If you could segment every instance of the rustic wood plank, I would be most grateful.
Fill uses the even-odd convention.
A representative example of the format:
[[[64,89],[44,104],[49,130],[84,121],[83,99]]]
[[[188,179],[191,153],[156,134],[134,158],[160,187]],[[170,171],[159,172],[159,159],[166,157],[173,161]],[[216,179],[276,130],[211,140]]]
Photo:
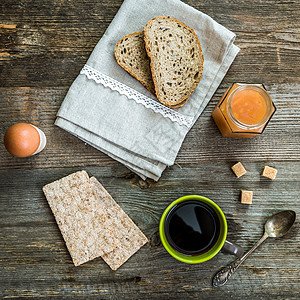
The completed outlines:
[[[104,32],[121,4],[121,0],[109,1],[74,1],[63,2],[51,1],[43,2],[42,7],[34,2],[9,1],[5,0],[5,10],[0,14],[3,25],[0,29],[3,47],[0,51],[0,60],[3,65],[2,76],[2,86],[46,86],[50,87],[70,85],[89,56],[93,48]],[[294,64],[299,58],[298,48],[300,24],[296,21],[299,17],[300,4],[296,1],[279,2],[275,1],[262,2],[258,1],[245,1],[241,3],[232,5],[226,1],[218,1],[217,5],[207,1],[203,3],[196,1],[186,1],[191,5],[203,11],[237,34],[236,44],[242,49],[233,66],[235,73],[240,75],[236,77],[231,81],[263,82],[272,84],[290,82],[298,83],[299,73],[299,64]]]
[[[16,122],[29,122],[42,128],[48,137],[48,146],[41,154],[25,159],[18,159],[9,155],[0,142],[0,298],[56,298],[147,299],[184,299],[188,298],[207,299],[232,298],[245,299],[298,299],[300,291],[299,272],[299,221],[288,235],[280,239],[266,241],[242,266],[224,287],[215,290],[211,285],[212,276],[221,267],[232,261],[233,257],[220,254],[204,264],[191,266],[178,262],[168,255],[161,245],[158,234],[159,218],[165,207],[172,201],[185,194],[201,194],[214,200],[225,211],[229,227],[228,238],[248,250],[261,236],[266,218],[277,210],[293,208],[299,215],[300,181],[300,112],[299,58],[300,2],[291,0],[282,1],[270,0],[244,0],[237,3],[227,0],[203,1],[183,0],[207,14],[237,34],[235,42],[241,50],[219,88],[202,115],[188,134],[174,165],[166,170],[158,182],[141,180],[120,164],[53,125],[55,116],[68,89],[113,18],[123,1],[70,0],[66,1],[49,0],[44,1],[3,0],[0,7],[0,141],[9,126]],[[99,258],[80,267],[74,267],[41,189],[43,185],[83,168],[98,178],[117,201],[150,239],[149,244],[145,246],[115,273]],[[237,81],[242,82],[265,83],[277,107],[277,111],[263,135],[249,140],[222,138],[210,115],[222,94],[231,83]],[[239,203],[239,189],[254,190],[253,205],[246,206]],[[249,173],[239,179],[235,178],[229,167],[237,161],[242,161]],[[279,171],[274,182],[259,176],[264,165],[275,166]]]
[[[150,239],[150,243],[143,248],[115,273],[100,259],[96,259],[80,267],[74,267],[63,241],[61,235],[41,190],[43,185],[77,170],[70,168],[38,170],[0,170],[1,224],[1,281],[3,297],[33,296],[57,297],[74,295],[81,296],[116,297],[121,296],[125,299],[138,299],[143,294],[154,299],[163,297],[178,298],[190,297],[194,298],[205,297],[212,299],[233,293],[237,297],[282,297],[294,299],[300,291],[299,280],[299,248],[295,247],[299,242],[299,223],[284,237],[277,241],[269,240],[257,250],[222,289],[212,289],[211,280],[214,272],[224,265],[232,261],[233,257],[221,254],[210,261],[200,265],[188,265],[178,262],[168,255],[161,245],[157,234],[159,218],[163,210],[170,202],[183,195],[196,193],[204,195],[216,201],[224,211],[228,219],[229,229],[228,238],[247,249],[260,237],[263,231],[263,224],[268,216],[279,210],[292,208],[299,213],[299,190],[300,166],[299,162],[286,162],[281,165],[276,165],[279,171],[275,182],[264,179],[259,175],[264,163],[245,163],[248,173],[240,179],[235,178],[228,163],[220,162],[212,172],[204,171],[212,167],[210,163],[181,169],[175,166],[168,169],[160,181],[156,183],[150,180],[142,181],[135,176],[124,178],[125,167],[87,167],[89,174],[97,177],[117,201]],[[239,190],[242,188],[254,189],[254,200],[251,206],[239,204]]]
[[[222,137],[217,128],[212,118],[211,113],[222,94],[231,83],[225,82],[220,87],[195,125],[188,134],[176,161],[180,164],[193,164],[209,160],[214,161],[225,161],[229,159],[252,161],[272,160],[283,161],[300,159],[300,121],[299,117],[300,105],[300,84],[268,85],[267,87],[277,107],[277,111],[263,135],[250,139],[235,139]],[[0,88],[2,103],[0,110],[0,137],[2,141],[5,130],[14,123],[23,121],[31,123],[41,128],[45,133],[48,139],[48,143],[46,149],[38,155],[23,159],[16,158],[7,153],[4,147],[0,147],[0,169],[10,167],[17,168],[21,167],[32,168],[84,166],[88,165],[92,166],[103,165],[118,164],[105,155],[54,125],[55,116],[67,90],[63,88],[37,88],[23,87],[21,88]]]

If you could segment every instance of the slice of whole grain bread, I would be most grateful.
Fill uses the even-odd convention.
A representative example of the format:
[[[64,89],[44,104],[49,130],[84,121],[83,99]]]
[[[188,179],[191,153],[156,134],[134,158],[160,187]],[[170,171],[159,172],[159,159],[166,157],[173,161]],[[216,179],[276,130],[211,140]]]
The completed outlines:
[[[144,35],[144,31],[129,34],[122,38],[117,44],[115,48],[115,57],[119,65],[127,71],[131,75],[142,83],[151,93],[155,95],[155,90],[152,78],[150,66],[150,61],[145,49]]]
[[[151,66],[152,78],[154,83],[156,95],[159,101],[165,105],[173,108],[182,106],[188,99],[199,83],[202,76],[203,68],[203,57],[200,43],[196,34],[192,29],[178,20],[168,17],[161,17],[152,18],[147,24],[144,30],[145,47],[148,55],[151,61],[150,68]]]

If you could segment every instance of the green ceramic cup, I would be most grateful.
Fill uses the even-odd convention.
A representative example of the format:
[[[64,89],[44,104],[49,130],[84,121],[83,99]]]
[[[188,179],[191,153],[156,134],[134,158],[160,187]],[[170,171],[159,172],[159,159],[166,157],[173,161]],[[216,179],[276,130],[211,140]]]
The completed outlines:
[[[224,214],[218,205],[211,200],[205,197],[197,195],[189,195],[180,198],[171,203],[165,210],[162,215],[159,226],[159,232],[162,243],[168,253],[176,259],[182,262],[192,264],[201,263],[206,261],[212,258],[221,251],[236,255],[236,256],[241,257],[244,251],[241,247],[230,242],[226,241],[227,233],[227,222]],[[218,238],[214,245],[209,249],[205,252],[198,255],[189,255],[183,254],[172,248],[168,241],[166,237],[165,230],[165,221],[168,214],[174,206],[182,202],[189,201],[196,201],[194,200],[202,202],[210,206],[216,213],[219,219],[220,227],[220,233]]]

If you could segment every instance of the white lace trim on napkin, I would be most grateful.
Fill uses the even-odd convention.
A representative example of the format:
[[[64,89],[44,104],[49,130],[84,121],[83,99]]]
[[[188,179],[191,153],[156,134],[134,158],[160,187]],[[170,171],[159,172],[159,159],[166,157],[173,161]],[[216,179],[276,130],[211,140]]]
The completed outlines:
[[[159,113],[163,116],[173,121],[185,126],[190,127],[192,124],[193,118],[182,114],[172,109],[167,107],[152,99],[144,95],[122,83],[114,79],[87,65],[85,65],[82,69],[80,73],[86,75],[88,79],[93,79],[96,83],[100,83],[106,87],[108,87],[115,91],[116,91],[123,95],[127,96],[127,98],[132,99],[137,102],[148,108],[152,109],[154,112]]]

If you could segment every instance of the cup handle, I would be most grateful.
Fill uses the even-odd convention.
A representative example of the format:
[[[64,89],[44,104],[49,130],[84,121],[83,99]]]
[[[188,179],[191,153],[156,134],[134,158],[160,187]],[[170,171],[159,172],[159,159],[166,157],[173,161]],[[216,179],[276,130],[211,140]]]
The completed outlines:
[[[221,251],[222,252],[227,254],[231,254],[236,256],[240,258],[244,253],[244,249],[241,247],[231,242],[226,240]]]

